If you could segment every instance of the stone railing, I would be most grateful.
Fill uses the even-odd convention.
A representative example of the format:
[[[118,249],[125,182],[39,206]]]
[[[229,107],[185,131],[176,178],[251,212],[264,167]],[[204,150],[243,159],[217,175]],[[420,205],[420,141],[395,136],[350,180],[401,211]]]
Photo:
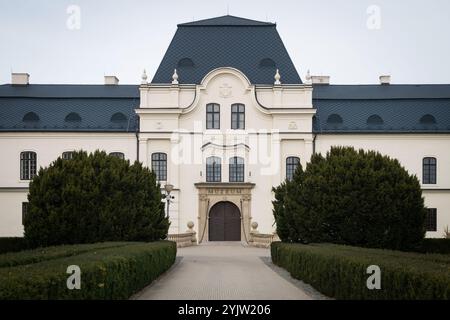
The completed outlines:
[[[178,248],[192,246],[197,244],[196,233],[193,229],[194,225],[194,223],[190,221],[187,225],[189,229],[185,233],[175,234],[169,234],[168,236],[168,240],[176,242]]]
[[[256,222],[251,223],[252,231],[250,232],[251,238],[249,242],[250,245],[255,247],[264,248],[269,248],[272,242],[276,241],[280,241],[276,233],[270,234],[264,234],[257,232],[258,223]]]

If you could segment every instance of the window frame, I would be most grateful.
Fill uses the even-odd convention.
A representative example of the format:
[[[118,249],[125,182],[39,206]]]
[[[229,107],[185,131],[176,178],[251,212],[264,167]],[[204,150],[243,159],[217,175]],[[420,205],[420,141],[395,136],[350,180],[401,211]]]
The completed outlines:
[[[422,160],[422,184],[433,185],[437,184],[437,158],[435,157],[429,156],[431,157],[424,157]],[[425,162],[428,161],[428,163]]]
[[[37,174],[37,152],[33,151],[23,151],[21,152],[20,153],[20,180],[25,181],[29,181],[33,179]],[[35,157],[31,157],[25,158],[25,155],[32,155]],[[26,170],[27,172],[24,171]]]
[[[152,172],[154,172],[156,177],[156,180],[159,182],[163,181],[167,181],[167,154],[163,152],[155,152],[151,154],[151,164]]]
[[[245,159],[242,157],[234,156],[229,159],[229,182],[244,182],[245,180]]]
[[[231,129],[236,130],[245,130],[245,105],[241,103],[236,103],[231,105]],[[233,116],[237,117],[235,118],[237,119],[233,119]],[[236,108],[237,109],[236,111],[232,110]],[[241,112],[241,108],[242,106],[242,110]],[[242,128],[241,126],[242,123]]]
[[[65,160],[69,160],[73,159],[74,151],[64,151],[61,156],[62,159]],[[65,157],[66,155],[70,155],[69,154],[71,155],[69,157]]]
[[[206,159],[206,182],[210,182],[215,183],[222,182],[222,159],[219,157],[215,156],[211,156]]]
[[[123,152],[117,151],[119,152],[111,152],[107,155],[118,158],[122,160],[125,160],[125,154]]]
[[[206,129],[209,130],[220,130],[220,104],[214,103],[210,103],[206,105]],[[211,115],[211,120],[209,120],[209,115]],[[212,111],[208,110],[212,107]],[[218,110],[217,112],[216,110],[216,106]],[[218,125],[216,128],[216,124]]]
[[[285,161],[286,167],[286,180],[290,181],[293,179],[295,172],[300,164],[300,157],[296,156],[288,156]],[[290,160],[298,160],[297,163],[290,163]]]
[[[426,216],[425,223],[426,232],[436,232],[437,230],[437,208],[426,208],[427,212]]]

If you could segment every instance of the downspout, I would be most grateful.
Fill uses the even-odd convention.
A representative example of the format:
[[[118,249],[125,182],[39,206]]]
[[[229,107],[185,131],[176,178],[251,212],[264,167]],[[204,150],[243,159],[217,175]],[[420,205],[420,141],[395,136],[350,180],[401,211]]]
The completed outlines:
[[[140,120],[139,115],[136,114],[137,121],[135,133],[136,139],[136,158],[138,162],[140,162],[139,159],[140,149],[139,138],[140,124]]]

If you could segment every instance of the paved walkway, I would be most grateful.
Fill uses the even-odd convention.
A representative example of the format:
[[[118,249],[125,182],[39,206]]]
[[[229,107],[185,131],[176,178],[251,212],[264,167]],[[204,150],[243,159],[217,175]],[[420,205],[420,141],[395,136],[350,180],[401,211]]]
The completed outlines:
[[[212,299],[225,300],[229,299],[242,300],[288,300],[321,299],[325,298],[309,286],[290,277],[288,273],[272,264],[269,250],[244,246],[240,243],[216,243],[178,249],[177,261],[173,267],[148,287],[133,297],[133,299],[154,300],[194,300],[201,299],[208,300]]]

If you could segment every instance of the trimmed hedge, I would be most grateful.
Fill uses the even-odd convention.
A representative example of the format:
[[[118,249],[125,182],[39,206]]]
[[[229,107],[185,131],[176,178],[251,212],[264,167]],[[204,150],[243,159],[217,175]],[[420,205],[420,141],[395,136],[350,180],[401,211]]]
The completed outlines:
[[[0,237],[0,254],[8,252],[15,252],[23,250],[27,248],[26,242],[24,238],[22,237]]]
[[[446,238],[438,239],[440,238],[436,239],[424,239],[421,248],[417,251],[421,252],[428,253],[433,253],[450,254],[450,239],[444,239]]]
[[[427,299],[450,299],[450,256],[437,254],[424,254],[376,249],[371,249],[329,244],[317,244],[307,245],[276,242],[271,244],[272,261],[277,265],[289,271],[293,277],[302,280],[327,296],[339,299]],[[381,290],[368,290],[366,283],[368,278],[367,269],[371,265],[378,265],[381,270]]]
[[[149,284],[174,263],[176,255],[176,243],[167,241],[131,244],[124,246],[87,252],[79,255],[45,261],[37,263],[5,268],[0,268],[0,300],[15,299],[48,299],[52,300],[61,299],[128,299],[131,295]],[[70,275],[66,273],[67,267],[71,265],[78,265],[81,270],[81,290],[68,290],[66,283]]]
[[[5,267],[10,267],[29,264],[66,257],[77,255],[87,252],[92,251],[128,245],[135,244],[137,242],[106,242],[102,243],[73,245],[66,245],[47,247],[17,252],[11,252],[0,255],[0,268]]]

